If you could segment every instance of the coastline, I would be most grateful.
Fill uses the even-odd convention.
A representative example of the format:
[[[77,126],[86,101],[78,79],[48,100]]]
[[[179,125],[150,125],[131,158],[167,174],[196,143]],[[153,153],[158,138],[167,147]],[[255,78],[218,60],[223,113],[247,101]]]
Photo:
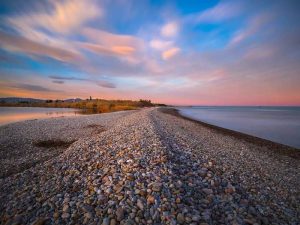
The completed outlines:
[[[0,179],[0,187],[2,191],[0,197],[0,224],[12,223],[31,224],[70,224],[75,223],[84,224],[158,224],[214,224],[218,223],[239,224],[298,224],[300,212],[300,201],[299,194],[300,176],[299,151],[288,147],[246,137],[200,123],[184,118],[175,111],[162,112],[171,109],[161,108],[149,108],[135,111],[101,114],[81,117],[81,122],[67,118],[59,118],[22,122],[32,128],[21,135],[27,135],[35,129],[43,135],[40,129],[48,122],[48,131],[62,138],[62,132],[68,133],[73,128],[64,126],[56,128],[50,125],[67,124],[71,125],[78,122],[77,133],[78,140],[58,154],[19,173]],[[98,127],[91,127],[88,133],[81,129],[89,124],[94,124],[96,118]],[[101,128],[101,132],[91,133],[94,129]],[[24,146],[20,145],[17,153],[22,152]],[[11,124],[12,130],[21,127]],[[13,138],[11,142],[18,143],[18,138]]]
[[[281,154],[286,155],[286,154],[292,157],[295,157],[300,158],[300,149],[290,146],[279,143],[269,140],[254,136],[240,132],[210,124],[205,122],[188,117],[181,114],[180,113],[178,109],[172,108],[161,108],[160,111],[187,120],[197,123],[208,128],[214,129],[224,135],[230,135],[240,139],[242,139],[259,146],[265,146],[269,148],[271,148]]]

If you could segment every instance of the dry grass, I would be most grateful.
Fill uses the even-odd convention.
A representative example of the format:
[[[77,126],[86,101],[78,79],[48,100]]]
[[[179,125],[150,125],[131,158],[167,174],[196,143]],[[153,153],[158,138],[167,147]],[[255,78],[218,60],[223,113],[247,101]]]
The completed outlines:
[[[84,113],[88,114],[97,113],[103,113],[119,111],[128,110],[133,110],[138,109],[142,107],[150,107],[155,105],[148,100],[141,100],[137,101],[125,100],[112,100],[96,99],[91,100],[84,100],[77,102],[66,102],[58,100],[52,101],[53,100],[48,100],[44,102],[34,103],[28,103],[24,102],[20,103],[6,103],[0,102],[0,106],[9,106],[32,107],[41,107],[62,108],[74,108],[81,109]]]

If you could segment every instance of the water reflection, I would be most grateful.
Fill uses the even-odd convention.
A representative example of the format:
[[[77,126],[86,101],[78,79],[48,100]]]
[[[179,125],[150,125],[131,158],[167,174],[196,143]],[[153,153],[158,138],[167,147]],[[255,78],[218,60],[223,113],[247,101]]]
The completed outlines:
[[[74,109],[64,108],[51,108],[29,107],[0,107],[0,125],[2,125],[10,123],[19,121],[37,119],[48,118],[57,117],[74,116],[78,116],[86,113],[82,111]]]
[[[222,127],[248,134],[298,148],[300,148],[300,107],[181,107],[180,112],[184,115],[192,118],[198,120]]]

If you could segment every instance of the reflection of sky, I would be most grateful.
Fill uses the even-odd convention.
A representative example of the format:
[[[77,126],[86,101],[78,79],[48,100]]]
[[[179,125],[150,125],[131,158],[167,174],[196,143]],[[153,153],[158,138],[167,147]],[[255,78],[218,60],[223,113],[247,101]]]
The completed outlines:
[[[299,43],[300,35],[299,1],[294,0],[254,1],[232,0],[151,1],[117,0],[113,1],[79,0],[49,1],[19,0],[11,1],[5,0],[0,3],[0,97],[12,96],[41,98],[48,99],[80,97],[85,99],[90,96],[113,99],[134,99],[147,98],[159,102],[183,105],[296,105],[300,105],[300,78],[299,73],[300,47]]]
[[[0,125],[2,125],[10,123],[19,121],[36,119],[49,118],[65,116],[73,116],[80,115],[77,110],[71,109],[42,108],[38,108],[36,107],[32,108],[22,107],[0,107]]]
[[[300,107],[290,108],[264,108],[260,109],[247,107],[243,108],[239,108],[229,107],[225,108],[213,107],[201,107],[189,108],[180,108],[182,114],[192,118],[218,126],[238,131],[263,138],[295,147],[300,148]]]

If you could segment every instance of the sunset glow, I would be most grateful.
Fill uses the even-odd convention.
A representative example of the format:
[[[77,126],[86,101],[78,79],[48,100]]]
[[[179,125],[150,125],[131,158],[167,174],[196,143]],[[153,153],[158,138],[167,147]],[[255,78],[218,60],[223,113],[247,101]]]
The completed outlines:
[[[91,97],[109,99],[150,99],[154,102],[181,105],[300,105],[300,26],[299,1],[288,0],[258,1],[226,0],[222,1],[210,0],[173,1],[127,0],[105,0],[25,1],[21,0],[9,1],[3,0],[0,4],[0,97],[27,97],[47,99],[86,98]]]

